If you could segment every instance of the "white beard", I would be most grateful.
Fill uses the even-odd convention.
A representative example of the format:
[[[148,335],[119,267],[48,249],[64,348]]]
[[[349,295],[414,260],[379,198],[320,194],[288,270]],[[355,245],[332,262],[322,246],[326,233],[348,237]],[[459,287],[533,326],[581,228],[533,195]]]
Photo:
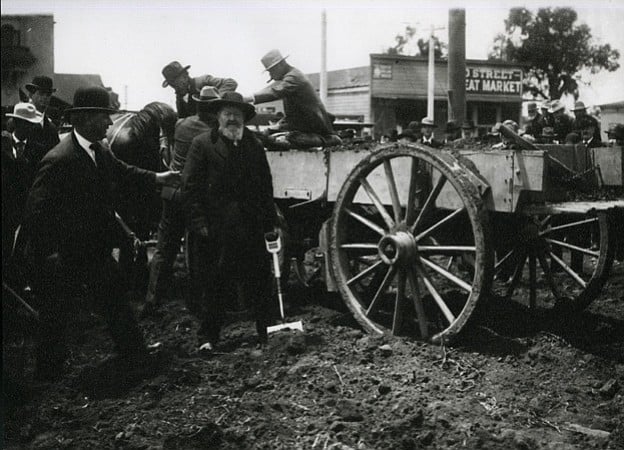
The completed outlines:
[[[230,125],[226,127],[220,127],[220,131],[223,135],[225,137],[235,142],[237,142],[241,140],[243,136],[244,126],[238,127]]]

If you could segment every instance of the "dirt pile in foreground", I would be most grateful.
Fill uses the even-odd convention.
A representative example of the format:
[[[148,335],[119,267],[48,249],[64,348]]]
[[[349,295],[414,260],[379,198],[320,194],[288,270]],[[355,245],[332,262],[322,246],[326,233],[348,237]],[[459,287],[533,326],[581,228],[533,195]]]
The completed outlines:
[[[94,316],[79,316],[72,328],[72,353],[65,377],[57,383],[34,385],[24,404],[5,417],[6,448],[248,449],[419,449],[423,448],[542,449],[624,449],[624,272],[623,264],[616,264],[609,284],[590,309],[578,316],[565,318],[544,314],[535,316],[515,304],[497,303],[483,321],[453,347],[438,347],[404,338],[375,337],[364,334],[348,314],[310,302],[308,293],[291,291],[289,317],[304,321],[304,333],[283,332],[270,336],[269,346],[259,351],[254,347],[254,323],[233,316],[220,347],[210,355],[197,351],[196,322],[177,298],[163,307],[158,317],[141,322],[151,341],[161,341],[164,349],[153,371],[135,376],[117,366],[109,357],[112,347],[100,321]]]

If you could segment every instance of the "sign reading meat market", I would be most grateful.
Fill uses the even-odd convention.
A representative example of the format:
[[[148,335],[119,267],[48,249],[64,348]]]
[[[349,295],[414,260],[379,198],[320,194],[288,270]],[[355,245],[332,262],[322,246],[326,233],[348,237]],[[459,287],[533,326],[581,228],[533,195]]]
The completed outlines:
[[[522,69],[503,68],[482,66],[483,67],[466,67],[466,93],[505,95],[513,95],[522,96],[522,81],[523,73]]]

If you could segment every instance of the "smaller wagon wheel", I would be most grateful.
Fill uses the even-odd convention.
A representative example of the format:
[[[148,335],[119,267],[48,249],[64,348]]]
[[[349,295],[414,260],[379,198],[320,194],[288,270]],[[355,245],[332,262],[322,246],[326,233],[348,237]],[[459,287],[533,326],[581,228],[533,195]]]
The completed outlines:
[[[599,294],[608,276],[614,257],[613,233],[611,229],[608,213],[602,211],[582,214],[530,215],[522,218],[522,224],[517,233],[517,239],[508,252],[501,252],[495,266],[495,292],[523,303],[532,308],[560,308],[576,311],[586,308]]]
[[[347,178],[336,201],[330,227],[330,258],[332,271],[342,298],[360,324],[369,332],[398,334],[406,331],[433,342],[449,341],[466,325],[480,298],[487,293],[491,276],[491,253],[487,238],[488,216],[476,186],[468,175],[467,169],[453,156],[448,153],[416,145],[392,145],[378,150],[361,161]],[[409,315],[416,319],[409,322],[405,319]]]

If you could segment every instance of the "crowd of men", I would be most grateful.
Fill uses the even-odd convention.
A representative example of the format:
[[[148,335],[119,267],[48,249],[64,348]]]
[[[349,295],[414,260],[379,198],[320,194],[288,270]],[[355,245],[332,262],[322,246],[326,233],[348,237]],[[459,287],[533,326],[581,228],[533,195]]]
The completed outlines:
[[[169,170],[159,173],[131,166],[116,158],[104,139],[114,110],[108,90],[96,87],[77,89],[72,107],[64,112],[74,129],[60,142],[56,128],[45,113],[55,89],[51,77],[38,76],[25,86],[29,93],[29,103],[18,103],[10,115],[13,131],[2,131],[2,203],[3,279],[16,283],[15,266],[28,267],[27,282],[34,292],[40,320],[37,329],[37,376],[46,379],[60,375],[68,353],[64,335],[72,310],[70,299],[89,294],[105,319],[120,358],[132,365],[149,365],[151,354],[126,298],[119,268],[111,253],[119,236],[112,190],[115,183],[128,180],[149,191],[162,184],[162,212],[142,315],[154,314],[166,298],[175,259],[186,232],[190,281],[189,308],[201,321],[198,334],[202,349],[212,350],[219,341],[227,298],[235,291],[252,310],[256,321],[259,346],[267,342],[267,327],[272,320],[270,267],[264,241],[265,233],[276,231],[277,217],[273,199],[272,178],[264,147],[275,143],[320,143],[323,147],[341,142],[333,128],[333,117],[326,110],[312,84],[302,72],[290,65],[278,50],[271,50],[261,60],[273,83],[251,95],[240,95],[236,80],[206,75],[191,77],[188,66],[174,61],[163,67],[163,86],[174,88],[178,115]],[[582,142],[588,146],[601,145],[599,124],[579,101],[574,107],[575,120],[565,113],[563,104],[557,99],[538,113],[536,103],[529,104],[529,118],[523,131],[511,120],[503,124],[535,142]],[[479,139],[473,122],[447,123],[444,141],[434,138],[435,122],[427,116],[385,139],[417,143],[434,148],[469,145]],[[253,133],[245,126],[255,115],[255,104],[283,99],[285,114],[263,137]],[[502,149],[512,144],[502,141]]]

